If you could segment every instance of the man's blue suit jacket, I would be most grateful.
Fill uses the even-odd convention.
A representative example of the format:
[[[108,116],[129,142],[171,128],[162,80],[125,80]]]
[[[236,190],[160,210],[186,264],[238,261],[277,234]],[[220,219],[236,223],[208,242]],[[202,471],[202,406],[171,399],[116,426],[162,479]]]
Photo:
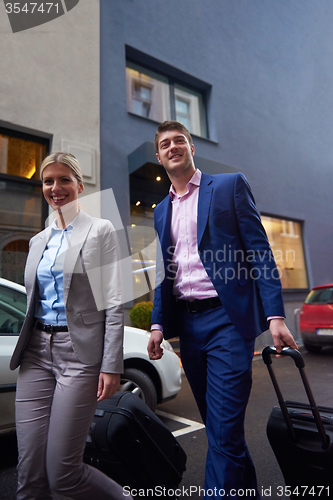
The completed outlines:
[[[246,338],[253,339],[268,328],[267,316],[285,316],[280,279],[279,275],[268,240],[260,219],[250,187],[246,179],[241,173],[210,175],[202,173],[198,201],[197,230],[198,251],[202,262],[214,286],[229,317],[237,330]],[[171,213],[171,200],[169,194],[155,209],[155,229],[159,236],[161,248],[157,252],[157,286],[155,290],[152,323],[163,325],[164,338],[171,338],[178,335],[175,310],[175,298],[172,293],[173,281],[175,274],[171,266],[173,249],[170,235]],[[160,280],[164,273],[165,278]]]

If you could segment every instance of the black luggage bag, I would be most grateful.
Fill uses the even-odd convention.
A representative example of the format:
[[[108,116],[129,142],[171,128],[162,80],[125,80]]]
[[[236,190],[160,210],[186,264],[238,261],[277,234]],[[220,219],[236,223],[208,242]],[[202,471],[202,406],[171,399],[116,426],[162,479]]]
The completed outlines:
[[[279,406],[274,408],[271,413],[267,425],[267,436],[283,474],[286,486],[283,493],[293,499],[333,498],[333,409],[316,405],[304,368],[305,364],[301,353],[297,350],[290,348],[284,348],[282,354],[291,356],[299,370],[309,402],[309,404],[300,403],[292,401],[284,401],[272,367],[271,354],[278,354],[274,347],[267,347],[262,351],[262,356],[270,374],[279,402]]]
[[[137,396],[129,392],[117,392],[113,397],[98,404],[87,441],[84,456],[84,461],[98,468],[121,485],[126,486],[130,489],[151,489],[156,491],[157,496],[165,495],[165,491],[177,489],[186,468],[186,454],[170,431],[147,405]]]

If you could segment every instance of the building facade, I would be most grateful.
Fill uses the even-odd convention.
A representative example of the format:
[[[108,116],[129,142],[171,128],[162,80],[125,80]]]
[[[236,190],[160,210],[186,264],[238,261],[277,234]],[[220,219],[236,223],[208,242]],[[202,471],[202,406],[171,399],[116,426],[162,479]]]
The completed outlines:
[[[117,229],[123,228],[124,269],[129,302],[153,296],[155,236],[152,228],[154,207],[168,193],[169,183],[155,156],[153,141],[158,122],[171,118],[181,120],[192,133],[196,150],[195,165],[207,173],[242,171],[249,180],[281,274],[289,328],[295,333],[295,312],[312,286],[333,281],[332,195],[333,173],[332,128],[333,75],[332,40],[333,3],[329,0],[293,2],[286,0],[168,0],[80,0],[75,9],[47,24],[16,34],[12,33],[5,15],[0,17],[1,62],[0,143],[1,210],[0,228],[1,275],[13,265],[21,270],[28,240],[44,216],[37,170],[31,176],[31,165],[22,166],[16,158],[17,150],[28,151],[34,162],[49,150],[67,149],[77,155],[85,169],[86,193],[96,196],[86,202],[89,213],[116,220]],[[15,205],[18,213],[10,216]]]
[[[101,1],[101,188],[114,187],[125,225],[151,225],[154,204],[159,202],[165,193],[163,174],[155,158],[152,145],[157,123],[165,119],[174,118],[186,124],[192,132],[196,149],[195,165],[208,173],[242,171],[249,180],[281,273],[288,324],[295,334],[294,313],[312,286],[333,281],[332,197],[333,175],[332,143],[330,135],[333,125],[330,103],[333,99],[332,36],[333,5],[330,1],[314,2],[244,0],[171,0],[167,2],[152,0],[124,0],[120,2]]]
[[[99,0],[81,1],[78,7],[51,22],[16,33],[12,32],[4,3],[0,4],[0,42],[2,53],[0,66],[0,277],[23,283],[23,274],[29,239],[44,227],[48,212],[42,197],[39,167],[43,158],[48,152],[65,150],[74,153],[82,163],[85,181],[85,195],[100,191],[99,162],[99,122],[100,118],[99,103],[99,49],[100,45],[99,26]],[[100,205],[89,201],[89,197],[85,197],[90,213],[100,215]]]

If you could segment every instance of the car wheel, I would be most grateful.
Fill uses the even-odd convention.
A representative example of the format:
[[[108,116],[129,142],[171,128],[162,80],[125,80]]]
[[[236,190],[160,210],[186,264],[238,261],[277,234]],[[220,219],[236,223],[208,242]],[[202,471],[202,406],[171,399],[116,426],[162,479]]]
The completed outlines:
[[[121,378],[121,391],[129,391],[139,396],[151,410],[155,411],[157,403],[157,395],[156,390],[154,384],[149,376],[144,372],[138,369],[133,368],[125,369],[123,376]]]
[[[306,350],[311,353],[320,353],[321,349],[322,351],[322,346],[315,345],[309,344],[305,342],[303,342],[303,344]]]

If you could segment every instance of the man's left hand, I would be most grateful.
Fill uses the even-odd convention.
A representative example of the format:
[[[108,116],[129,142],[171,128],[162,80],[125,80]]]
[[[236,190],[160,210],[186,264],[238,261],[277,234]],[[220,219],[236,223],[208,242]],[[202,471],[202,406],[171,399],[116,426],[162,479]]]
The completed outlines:
[[[283,347],[291,347],[295,349],[299,349],[298,348],[292,335],[285,323],[284,318],[279,318],[275,319],[270,320],[269,328],[272,335],[273,340],[275,348],[276,348],[277,352],[281,352]]]

